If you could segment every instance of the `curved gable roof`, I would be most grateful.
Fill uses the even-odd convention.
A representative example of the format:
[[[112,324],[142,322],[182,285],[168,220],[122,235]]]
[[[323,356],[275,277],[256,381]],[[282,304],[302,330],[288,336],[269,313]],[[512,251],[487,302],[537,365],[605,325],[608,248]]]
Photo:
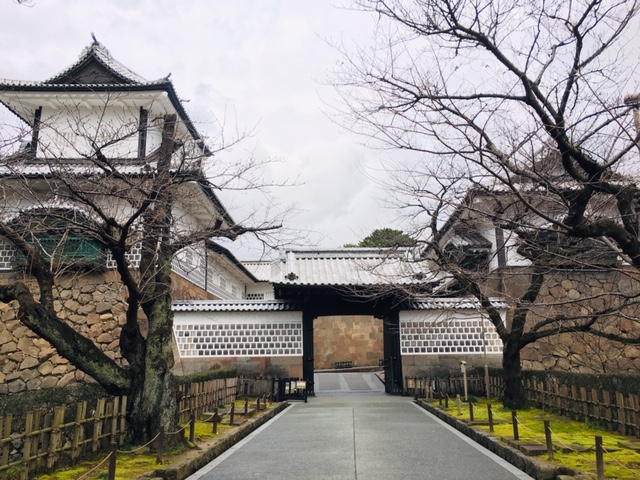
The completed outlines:
[[[45,84],[142,84],[149,83],[148,81],[112,57],[108,49],[101,44],[94,37],[94,42],[82,51],[77,61],[58,74],[43,82]]]

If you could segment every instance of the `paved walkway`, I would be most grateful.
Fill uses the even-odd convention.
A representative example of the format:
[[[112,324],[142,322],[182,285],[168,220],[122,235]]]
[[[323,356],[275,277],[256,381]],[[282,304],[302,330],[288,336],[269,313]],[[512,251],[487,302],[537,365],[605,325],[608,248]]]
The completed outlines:
[[[188,479],[193,480],[241,480],[256,479],[299,480],[322,479],[351,480],[427,479],[458,480],[523,480],[532,478],[508,464],[412,403],[410,398],[385,395],[379,379],[372,373],[327,373],[316,375],[316,397],[310,397],[308,403],[293,403],[288,409]]]

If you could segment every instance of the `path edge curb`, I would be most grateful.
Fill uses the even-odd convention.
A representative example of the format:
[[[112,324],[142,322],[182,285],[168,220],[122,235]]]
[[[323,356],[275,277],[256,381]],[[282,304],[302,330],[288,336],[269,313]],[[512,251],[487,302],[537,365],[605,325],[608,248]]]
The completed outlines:
[[[487,433],[475,429],[458,419],[453,417],[440,409],[422,400],[415,400],[416,404],[479,444],[500,457],[520,470],[537,480],[552,480],[556,478],[560,475],[575,475],[576,472],[563,466],[556,466],[526,456],[516,449],[503,444],[499,440]]]
[[[238,430],[214,445],[204,450],[196,457],[182,464],[172,466],[165,468],[157,468],[143,476],[149,478],[161,478],[165,480],[183,480],[198,471],[227,450],[282,412],[289,406],[289,402],[283,402],[268,412],[246,425],[241,426]]]

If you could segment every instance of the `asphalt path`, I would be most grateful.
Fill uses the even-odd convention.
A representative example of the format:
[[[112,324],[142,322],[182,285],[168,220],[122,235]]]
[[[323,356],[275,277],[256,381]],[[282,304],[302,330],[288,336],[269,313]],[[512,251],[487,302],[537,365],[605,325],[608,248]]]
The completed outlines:
[[[296,402],[279,415],[189,478],[187,480],[240,480],[257,479],[300,480],[323,479],[350,480],[428,479],[457,480],[522,480],[531,478],[414,404],[410,398],[385,395],[381,381],[372,373],[326,373],[315,375],[316,396],[309,398],[308,403]]]

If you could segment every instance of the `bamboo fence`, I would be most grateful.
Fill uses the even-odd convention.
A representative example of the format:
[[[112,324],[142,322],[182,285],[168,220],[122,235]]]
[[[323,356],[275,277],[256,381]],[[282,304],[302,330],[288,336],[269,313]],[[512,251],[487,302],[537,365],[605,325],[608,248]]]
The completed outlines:
[[[23,479],[32,478],[35,473],[44,471],[52,472],[61,462],[75,464],[85,455],[108,451],[111,444],[123,445],[130,437],[126,420],[127,406],[127,396],[108,399],[103,398],[98,400],[94,409],[90,410],[86,401],[74,406],[60,406],[51,411],[37,410],[26,414],[24,426],[15,432],[12,414],[0,417],[0,478],[13,478],[18,476]],[[238,378],[226,378],[180,386],[180,423],[187,423],[192,413],[198,414],[235,400],[237,396]]]
[[[525,389],[528,402],[533,406],[583,422],[605,428],[609,431],[640,438],[640,395],[611,392],[606,390],[573,385],[561,384],[555,381],[543,382],[533,378],[525,379]],[[491,376],[489,390],[493,398],[502,396],[503,388],[503,381],[502,377]]]

